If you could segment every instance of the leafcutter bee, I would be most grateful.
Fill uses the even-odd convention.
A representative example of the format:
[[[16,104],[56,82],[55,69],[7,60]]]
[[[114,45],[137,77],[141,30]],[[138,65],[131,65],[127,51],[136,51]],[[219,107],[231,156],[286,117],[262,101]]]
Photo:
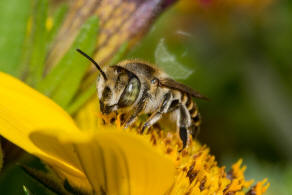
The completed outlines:
[[[123,61],[117,64],[118,65],[107,66],[102,69],[96,62],[81,50],[77,49],[77,51],[90,60],[94,64],[101,74],[97,80],[97,91],[100,105],[100,109],[103,114],[109,114],[113,112],[118,112],[125,115],[125,119],[122,125],[126,128],[133,124],[140,115],[145,114],[150,115],[142,127],[141,132],[153,125],[162,119],[166,119],[171,123],[176,125],[177,131],[183,145],[182,150],[187,146],[188,140],[190,134],[198,131],[200,124],[200,115],[196,104],[192,99],[192,97],[202,99],[207,99],[207,98],[191,88],[180,83],[170,78],[167,74],[155,67],[145,62],[134,60]]]

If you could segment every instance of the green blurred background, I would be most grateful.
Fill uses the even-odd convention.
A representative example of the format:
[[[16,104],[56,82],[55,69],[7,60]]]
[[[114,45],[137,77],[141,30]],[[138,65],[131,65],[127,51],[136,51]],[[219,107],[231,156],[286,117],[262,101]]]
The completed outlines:
[[[208,97],[210,101],[197,100],[203,120],[201,131],[198,138],[201,143],[209,146],[221,166],[226,165],[228,168],[241,157],[247,166],[246,175],[248,180],[253,178],[257,181],[267,177],[271,184],[267,194],[292,194],[292,49],[292,2],[288,0],[279,1],[273,0],[238,0],[234,1],[226,0],[183,0],[167,11],[160,17],[147,35],[129,52],[125,58],[140,58],[157,64],[174,78],[192,87]],[[41,186],[16,167],[5,170],[0,179],[0,192],[8,192],[5,194],[24,194],[20,186],[24,184],[35,192],[41,190]],[[58,7],[59,1],[49,1],[51,11]],[[7,55],[7,61],[14,56]],[[0,48],[1,53],[5,52],[5,48]],[[6,29],[0,29],[2,35]],[[0,37],[0,41],[6,40],[4,37]],[[50,192],[43,192],[43,194],[53,194]],[[7,8],[7,14],[11,14]]]

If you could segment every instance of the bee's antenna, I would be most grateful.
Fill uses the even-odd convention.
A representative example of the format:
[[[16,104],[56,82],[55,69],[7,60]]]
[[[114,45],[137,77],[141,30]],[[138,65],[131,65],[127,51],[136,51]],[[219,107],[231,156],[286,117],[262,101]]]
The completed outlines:
[[[95,61],[89,56],[85,53],[79,49],[76,49],[77,51],[91,61],[96,67],[100,72],[104,78],[106,81],[107,79],[106,75],[96,61]]]

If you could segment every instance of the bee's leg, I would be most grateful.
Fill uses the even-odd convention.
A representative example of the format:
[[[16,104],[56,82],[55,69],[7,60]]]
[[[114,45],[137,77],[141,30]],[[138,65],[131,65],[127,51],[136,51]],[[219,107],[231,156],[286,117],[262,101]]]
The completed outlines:
[[[143,94],[141,99],[136,106],[136,107],[133,108],[134,111],[131,114],[128,119],[126,119],[124,126],[124,128],[127,128],[133,124],[136,120],[138,116],[144,109],[149,99],[149,96],[146,90],[145,90]]]
[[[181,141],[182,139],[183,147],[178,151],[180,152],[186,147],[188,139],[188,131],[186,127],[182,126],[183,127],[179,127],[179,134]]]
[[[147,120],[144,124],[142,128],[140,133],[142,133],[146,130],[145,129],[151,126],[161,119],[162,115],[163,114],[159,111],[155,112],[147,119]]]
[[[144,124],[141,130],[141,133],[143,133],[145,129],[151,126],[161,119],[161,118],[163,114],[168,112],[172,97],[171,93],[169,92],[164,95],[163,103],[162,101],[162,103],[158,110],[159,111],[154,112],[147,120]]]
[[[120,122],[122,126],[125,122],[126,120],[126,113],[124,113],[120,114],[119,118],[120,116]]]
[[[178,132],[181,140],[183,144],[183,146],[180,152],[187,146],[187,143],[189,135],[188,129],[189,117],[187,113],[187,112],[186,108],[182,105],[179,108],[179,114],[177,124],[178,122]]]

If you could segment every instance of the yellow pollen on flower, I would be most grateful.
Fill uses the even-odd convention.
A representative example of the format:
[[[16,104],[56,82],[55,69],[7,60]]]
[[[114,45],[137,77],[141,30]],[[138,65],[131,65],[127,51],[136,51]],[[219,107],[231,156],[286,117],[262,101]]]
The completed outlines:
[[[268,188],[270,184],[270,183],[267,182],[267,179],[263,179],[265,180],[259,182],[253,187],[252,188],[250,192],[252,195],[252,192],[255,192],[255,194],[260,195],[262,195]]]

